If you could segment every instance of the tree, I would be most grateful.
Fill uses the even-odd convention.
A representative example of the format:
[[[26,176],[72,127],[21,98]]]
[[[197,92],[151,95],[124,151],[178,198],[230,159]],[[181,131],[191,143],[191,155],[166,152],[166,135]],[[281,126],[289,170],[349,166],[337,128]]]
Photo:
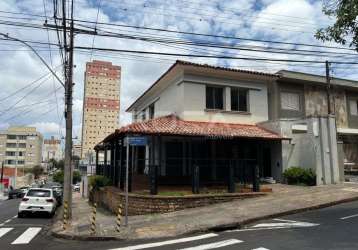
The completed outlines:
[[[58,161],[57,160],[56,168],[62,170],[64,169],[64,160],[62,159]]]
[[[64,173],[61,169],[60,171],[57,171],[53,176],[53,181],[56,182],[63,184],[64,178]]]
[[[335,23],[331,26],[317,30],[315,37],[320,40],[325,41],[333,41],[345,45],[349,42],[349,47],[354,47],[358,52],[358,22],[356,21],[358,13],[358,1],[354,0],[325,0],[323,4],[323,13],[330,17],[335,17],[336,19]]]
[[[75,184],[81,181],[81,175],[79,171],[75,170],[74,172],[73,170],[73,181],[72,179],[73,183],[74,184]]]
[[[63,184],[64,178],[64,174],[63,170],[61,170],[57,172],[53,175],[53,181],[58,182],[62,184]],[[80,172],[76,170],[77,171],[73,171],[73,178],[72,183],[75,184],[81,181],[81,176]]]
[[[37,178],[41,177],[39,176],[43,174],[44,170],[41,166],[37,165],[35,165],[32,169],[32,171],[31,171],[34,176],[35,179],[39,179]]]

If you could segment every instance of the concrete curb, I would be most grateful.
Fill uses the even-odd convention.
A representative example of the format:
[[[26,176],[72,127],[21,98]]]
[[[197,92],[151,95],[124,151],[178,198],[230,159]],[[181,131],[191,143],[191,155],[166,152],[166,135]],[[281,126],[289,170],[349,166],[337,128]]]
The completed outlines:
[[[203,229],[199,229],[193,230],[177,235],[178,236],[182,236],[191,234],[195,233],[212,232],[218,232],[235,229],[239,229],[248,224],[267,219],[299,213],[329,207],[349,202],[358,201],[358,196],[327,203],[296,209],[257,217],[239,222],[235,222],[227,224],[218,225],[210,227]],[[57,238],[70,240],[87,241],[131,241],[137,239],[130,239],[122,238],[119,236],[102,236],[80,235],[76,235],[72,233],[56,232],[52,229],[51,235]],[[167,237],[159,237],[154,239],[174,238],[172,237]]]
[[[84,241],[114,241],[114,240],[118,241],[122,241],[126,240],[116,236],[99,236],[83,235],[79,235],[71,234],[56,232],[52,231],[51,234],[54,237],[61,239],[71,240]]]

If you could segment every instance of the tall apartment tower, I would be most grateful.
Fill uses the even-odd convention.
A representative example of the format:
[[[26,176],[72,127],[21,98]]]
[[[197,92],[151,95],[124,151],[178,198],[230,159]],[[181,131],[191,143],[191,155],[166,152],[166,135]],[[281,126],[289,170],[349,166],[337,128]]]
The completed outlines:
[[[87,62],[86,65],[84,88],[83,115],[82,126],[82,143],[81,158],[85,160],[88,159],[93,158],[94,154],[93,147],[108,135],[113,132],[113,130],[119,126],[120,100],[120,93],[121,67],[113,65],[109,62],[93,60],[92,62]]]

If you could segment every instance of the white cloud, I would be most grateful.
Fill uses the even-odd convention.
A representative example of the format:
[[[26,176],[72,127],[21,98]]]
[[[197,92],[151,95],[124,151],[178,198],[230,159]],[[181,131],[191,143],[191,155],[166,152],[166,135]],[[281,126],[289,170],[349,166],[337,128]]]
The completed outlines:
[[[36,127],[37,131],[45,135],[54,134],[58,134],[60,129],[60,128],[59,124],[52,122],[38,122],[34,123],[27,126],[33,127]]]

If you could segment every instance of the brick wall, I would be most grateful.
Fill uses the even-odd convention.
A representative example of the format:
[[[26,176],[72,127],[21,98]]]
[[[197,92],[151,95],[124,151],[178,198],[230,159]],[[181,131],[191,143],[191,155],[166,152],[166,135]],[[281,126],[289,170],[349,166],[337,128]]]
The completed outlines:
[[[163,196],[155,195],[157,196],[145,195],[129,194],[129,207],[128,211],[129,215],[136,215],[156,213],[165,213],[196,207],[204,206],[217,203],[233,201],[234,200],[250,198],[266,195],[266,193],[235,193],[231,194],[228,193],[224,194],[213,194],[182,196]],[[90,200],[116,214],[120,202],[124,206],[125,198],[124,193],[118,189],[113,187],[107,187],[95,192],[90,195]]]

